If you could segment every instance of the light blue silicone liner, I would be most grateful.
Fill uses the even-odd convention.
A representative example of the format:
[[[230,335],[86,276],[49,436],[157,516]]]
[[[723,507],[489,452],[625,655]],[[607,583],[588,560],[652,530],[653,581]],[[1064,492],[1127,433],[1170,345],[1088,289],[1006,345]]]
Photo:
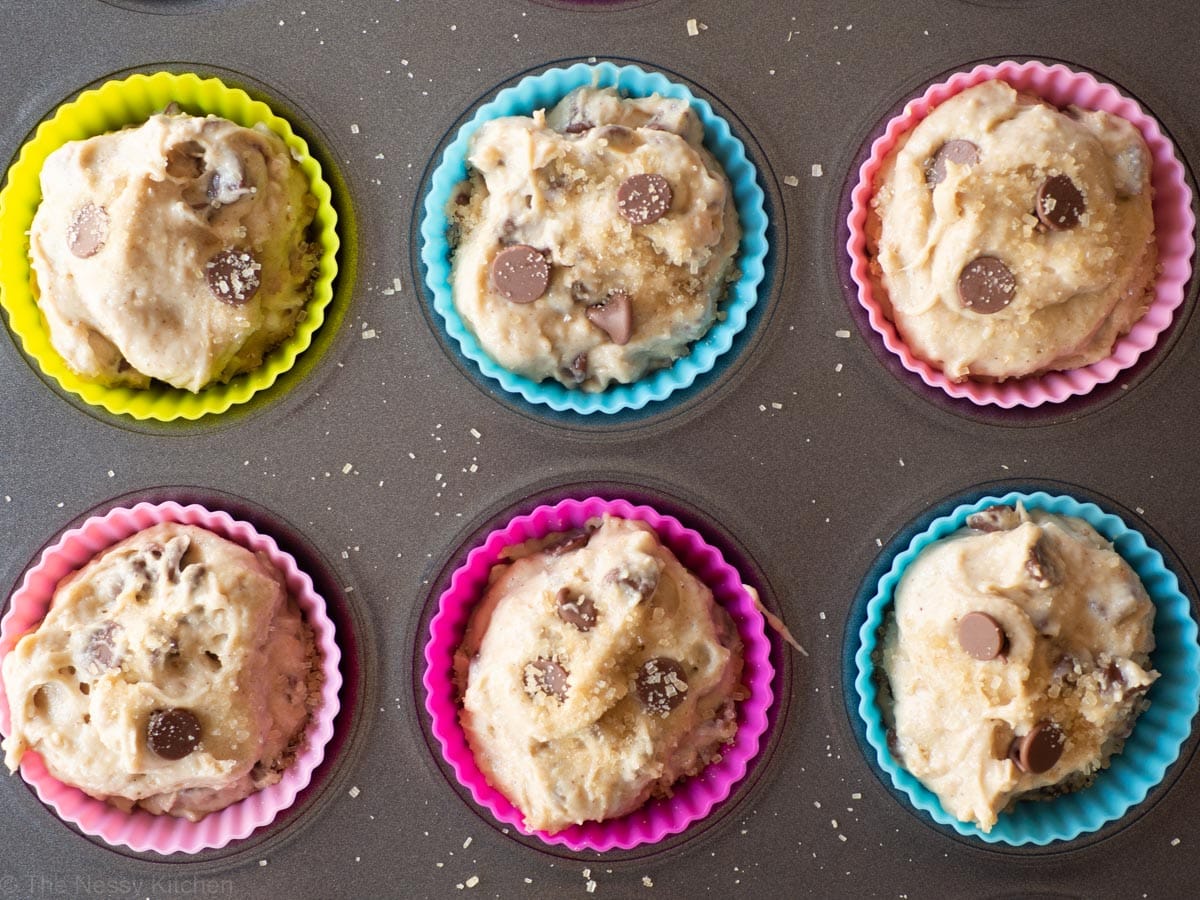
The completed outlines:
[[[705,100],[696,97],[683,85],[636,66],[603,62],[551,69],[522,79],[517,85],[501,90],[495,99],[483,105],[457,133],[432,177],[421,226],[421,258],[426,270],[425,281],[449,336],[481,373],[532,404],[544,404],[557,411],[614,413],[628,409],[640,409],[692,384],[728,351],[735,336],[745,328],[748,314],[758,300],[758,292],[765,273],[767,219],[763,193],[756,180],[756,170],[746,155],[744,145]],[[596,394],[568,388],[554,381],[535,382],[501,367],[486,354],[455,308],[450,285],[451,269],[446,210],[454,188],[468,176],[466,160],[470,138],[485,121],[506,116],[525,115],[554,104],[572,90],[583,85],[614,86],[629,96],[657,95],[688,100],[705,128],[705,146],[723,166],[731,184],[743,234],[736,261],[742,277],[730,286],[719,310],[723,315],[692,348],[690,354],[634,383],[613,386]]]
[[[1120,817],[1144,799],[1178,757],[1200,703],[1200,649],[1188,598],[1181,592],[1177,577],[1167,569],[1160,553],[1148,545],[1142,535],[1096,505],[1046,493],[1009,493],[958,506],[952,513],[936,519],[896,557],[867,606],[867,617],[859,632],[859,648],[855,656],[858,711],[866,726],[866,736],[882,769],[918,809],[961,834],[992,843],[1045,845],[1057,840],[1066,841],[1096,830]],[[1109,541],[1139,576],[1156,607],[1154,630],[1156,648],[1150,659],[1161,675],[1148,693],[1151,706],[1140,716],[1124,748],[1088,788],[1043,802],[1025,800],[1001,816],[989,834],[974,824],[959,821],[944,810],[936,796],[906,770],[890,754],[879,707],[871,657],[887,610],[892,605],[894,590],[905,569],[924,548],[963,527],[969,514],[997,504],[1012,505],[1019,501],[1029,508],[1084,519]]]

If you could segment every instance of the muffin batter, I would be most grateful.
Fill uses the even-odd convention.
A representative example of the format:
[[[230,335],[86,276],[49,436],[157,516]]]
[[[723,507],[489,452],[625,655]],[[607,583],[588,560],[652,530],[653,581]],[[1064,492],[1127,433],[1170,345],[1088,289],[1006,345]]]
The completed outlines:
[[[55,349],[78,376],[110,386],[147,387],[153,378],[192,392],[258,367],[269,351],[292,334],[308,300],[318,253],[306,238],[317,207],[305,176],[282,140],[264,127],[245,128],[219,117],[155,114],[142,126],[66,144],[47,158],[41,174],[42,199],[29,236],[41,307]]]
[[[1156,262],[1149,153],[1136,127],[1118,116],[1071,107],[1063,112],[1000,81],[987,81],[944,101],[899,142],[878,172],[868,227],[875,276],[887,291],[883,301],[910,350],[953,379],[997,380],[1084,366],[1110,355],[1114,343],[1142,316],[1151,299]]]
[[[675,781],[701,771],[732,739],[736,730],[735,701],[742,699],[742,645],[729,615],[714,601],[710,590],[685,569],[645,523],[605,517],[599,527],[564,535],[543,549],[494,568],[489,589],[473,614],[454,663],[463,695],[462,724],[480,770],[524,815],[528,828],[555,832],[575,823],[618,817],[641,806],[652,794],[668,794]]]
[[[1159,674],[1150,668],[1154,606],[1131,567],[1083,520],[1018,508],[996,507],[969,517],[968,527],[926,548],[909,566],[896,589],[894,613],[886,623],[881,660],[892,698],[883,690],[885,720],[895,727],[888,740],[898,760],[938,797],[948,813],[990,831],[999,813],[1024,796],[1049,796],[1084,787],[1121,747],[1145,703],[1143,695]]]
[[[320,675],[312,634],[284,587],[280,573],[264,558],[200,528],[170,523],[154,526],[115,545],[59,584],[46,619],[18,642],[3,662],[4,686],[12,716],[12,732],[3,743],[7,767],[15,772],[26,750],[38,751],[52,776],[127,811],[133,806],[196,820],[277,781],[299,748],[312,705],[318,700]]]
[[[689,345],[704,335],[713,322],[728,282],[737,278],[733,263],[741,235],[730,186],[718,163],[703,147],[703,126],[686,101],[659,97],[621,99],[614,89],[579,88],[551,110],[486,122],[472,138],[469,158],[472,174],[450,203],[451,239],[456,242],[452,281],[455,307],[489,356],[505,368],[536,381],[552,377],[567,386],[598,392],[613,382],[630,382],[689,353]]]

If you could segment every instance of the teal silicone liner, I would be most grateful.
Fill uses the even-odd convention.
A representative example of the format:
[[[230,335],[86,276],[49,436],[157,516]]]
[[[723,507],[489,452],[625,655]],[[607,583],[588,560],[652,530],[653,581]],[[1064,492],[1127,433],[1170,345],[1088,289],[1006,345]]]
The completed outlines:
[[[1187,740],[1200,702],[1200,649],[1189,601],[1158,551],[1147,545],[1144,536],[1095,504],[1045,492],[1023,493],[1014,491],[1001,496],[988,496],[936,519],[896,556],[867,605],[866,620],[859,630],[859,648],[855,656],[858,712],[866,726],[866,736],[879,764],[897,789],[907,795],[914,807],[961,834],[992,843],[1045,845],[1055,841],[1069,841],[1122,817],[1159,783]],[[1002,815],[989,834],[974,824],[959,821],[944,810],[937,797],[896,761],[889,750],[878,704],[872,656],[884,618],[893,601],[894,590],[907,566],[928,546],[963,527],[969,514],[998,504],[1011,505],[1019,501],[1029,508],[1083,519],[1108,540],[1139,576],[1156,607],[1154,630],[1156,646],[1150,661],[1161,674],[1147,695],[1151,706],[1140,716],[1124,748],[1088,788],[1044,802],[1024,801]]]
[[[518,84],[500,91],[496,98],[479,108],[450,143],[432,177],[421,226],[421,259],[426,269],[425,281],[448,334],[483,375],[532,404],[543,404],[557,411],[612,414],[628,409],[638,410],[693,384],[699,377],[713,369],[746,325],[748,314],[759,298],[759,288],[765,273],[767,219],[763,193],[742,141],[733,135],[727,122],[715,113],[708,102],[693,95],[688,88],[656,72],[648,72],[636,66],[604,62],[551,69],[522,79]],[[466,178],[469,140],[485,121],[507,116],[524,115],[552,106],[573,89],[586,85],[611,86],[630,96],[658,95],[688,100],[705,127],[705,146],[723,166],[731,185],[743,233],[736,262],[742,276],[729,289],[719,308],[723,315],[692,348],[689,355],[630,384],[615,385],[598,394],[571,389],[553,381],[535,382],[501,367],[486,354],[455,308],[450,285],[451,268],[446,209],[455,187]]]

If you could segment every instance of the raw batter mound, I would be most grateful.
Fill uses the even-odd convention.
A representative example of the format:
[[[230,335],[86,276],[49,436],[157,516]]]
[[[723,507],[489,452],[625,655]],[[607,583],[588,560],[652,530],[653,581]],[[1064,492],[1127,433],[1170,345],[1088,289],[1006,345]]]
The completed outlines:
[[[285,589],[279,572],[264,558],[201,528],[168,523],[146,529],[112,547],[58,584],[48,615],[35,630],[24,635],[3,661],[4,685],[12,715],[12,732],[3,743],[6,766],[15,772],[26,750],[36,750],[53,776],[125,811],[133,807],[197,820],[279,780],[299,749],[313,704],[319,699],[320,672],[312,633]]]
[[[1000,81],[988,81],[966,90],[941,104],[899,141],[879,171],[867,227],[875,279],[885,287],[883,302],[908,348],[952,379],[1000,380],[1084,366],[1108,356],[1117,340],[1141,318],[1151,300],[1156,265],[1150,155],[1137,128],[1118,116],[1071,107],[1063,112]]]
[[[77,375],[110,386],[147,387],[153,378],[193,392],[259,366],[266,354],[292,334],[309,298],[319,251],[306,238],[317,207],[306,177],[282,140],[264,127],[245,128],[219,117],[155,114],[142,126],[66,144],[48,157],[40,174],[43,197],[31,229],[32,262],[53,346]]]
[[[882,691],[884,718],[895,729],[888,739],[899,761],[939,798],[946,811],[989,832],[1000,813],[1021,798],[1049,796],[1085,787],[1121,748],[1145,702],[1143,694],[1159,675],[1150,667],[1155,609],[1138,577],[1114,549],[1083,520],[1018,508],[996,507],[970,516],[967,527],[925,549],[908,567],[896,589],[894,611],[886,623],[881,662],[891,692]]]
[[[536,381],[552,377],[567,386],[598,392],[613,382],[628,383],[689,353],[689,345],[709,331],[728,282],[737,278],[734,261],[741,234],[730,185],[718,162],[703,148],[703,126],[686,101],[659,97],[621,99],[614,89],[579,88],[548,112],[486,121],[472,139],[469,159],[472,175],[455,194],[449,208],[454,251],[452,285],[455,306],[488,355],[505,368]]]
[[[715,603],[711,591],[681,565],[647,525],[636,521],[605,517],[599,527],[568,534],[493,569],[491,585],[472,616],[454,664],[463,702],[461,721],[480,771],[523,813],[528,828],[555,832],[576,823],[618,817],[641,806],[652,795],[669,794],[672,785],[716,760],[737,731],[735,702],[743,698],[741,641],[727,613]]]

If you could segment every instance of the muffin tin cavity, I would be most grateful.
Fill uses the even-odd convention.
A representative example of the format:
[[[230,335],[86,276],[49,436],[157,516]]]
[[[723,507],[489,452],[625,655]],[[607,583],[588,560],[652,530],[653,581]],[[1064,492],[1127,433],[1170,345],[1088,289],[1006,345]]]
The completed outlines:
[[[1100,839],[1126,826],[1162,796],[1182,768],[1181,756],[1186,759],[1200,690],[1200,647],[1187,588],[1192,585],[1178,561],[1139,521],[1140,532],[1125,523],[1137,517],[1123,509],[1120,516],[1106,510],[1116,507],[1103,497],[1092,503],[1090,493],[1069,485],[1045,485],[1052,492],[1012,490],[975,491],[938,503],[933,511],[910,524],[885,549],[863,583],[846,631],[846,698],[855,731],[876,774],[898,800],[920,811],[921,821],[934,820],[947,833],[1009,849]],[[1030,508],[1083,519],[1111,544],[1139,577],[1155,606],[1153,665],[1161,674],[1147,694],[1150,706],[1140,714],[1123,749],[1087,788],[1043,802],[1024,801],[1003,813],[989,834],[946,813],[937,797],[904,768],[891,753],[878,702],[882,674],[877,669],[880,636],[897,584],[905,570],[924,548],[964,526],[969,516],[990,508],[1019,502]]]
[[[333,339],[348,302],[352,276],[338,277],[339,261],[352,256],[352,249],[342,253],[340,234],[348,229],[338,219],[346,204],[335,200],[331,184],[340,184],[327,151],[311,149],[308,141],[292,127],[306,121],[272,96],[266,103],[234,84],[245,84],[258,96],[263,92],[233,72],[207,78],[190,72],[118,73],[59,106],[27,139],[8,171],[8,180],[0,197],[0,231],[4,248],[0,295],[9,328],[41,376],[85,410],[125,425],[190,422],[251,403],[255,409],[284,393],[312,368]],[[148,389],[106,387],[76,375],[50,343],[45,317],[37,304],[37,286],[29,261],[28,229],[42,197],[38,177],[46,156],[65,143],[137,124],[172,103],[192,115],[218,114],[246,127],[261,123],[280,137],[298,162],[318,205],[308,237],[319,250],[309,299],[292,335],[273,349],[260,366],[223,384],[214,383],[194,393],[154,381]]]
[[[22,759],[21,774],[43,803],[84,838],[106,849],[131,857],[213,864],[269,848],[308,823],[328,799],[330,785],[341,780],[339,774],[347,756],[353,756],[362,731],[362,701],[369,679],[361,635],[370,635],[360,611],[351,604],[344,583],[303,536],[284,521],[239,498],[188,488],[166,488],[107,502],[60,535],[26,571],[20,587],[10,596],[3,621],[3,648],[5,653],[41,619],[57,581],[127,536],[159,522],[195,524],[250,549],[266,554],[285,576],[289,594],[296,598],[307,623],[312,627],[324,676],[320,700],[306,729],[306,741],[281,781],[195,823],[138,811],[127,815],[50,777],[36,752]],[[7,728],[7,704],[2,710]]]
[[[520,410],[583,426],[580,417],[596,413],[633,420],[673,410],[716,383],[743,352],[742,345],[762,319],[775,275],[769,258],[770,246],[785,237],[768,220],[762,174],[757,170],[761,156],[746,148],[753,144],[731,116],[691,90],[687,82],[675,75],[628,64],[580,62],[565,68],[549,68],[530,75],[494,94],[467,119],[452,129],[448,145],[435,154],[421,210],[420,266],[413,271],[425,286],[434,315],[427,315],[444,348],[473,381],[493,394],[497,385],[505,392],[499,395]],[[738,212],[743,236],[734,260],[741,277],[730,285],[718,309],[718,320],[672,366],[650,372],[632,383],[610,385],[605,391],[593,393],[566,387],[552,380],[536,382],[501,367],[487,354],[456,309],[450,285],[451,247],[447,238],[449,223],[446,210],[456,186],[467,176],[466,156],[470,139],[485,121],[509,115],[530,115],[534,110],[551,107],[576,87],[584,86],[613,87],[635,98],[654,94],[686,100],[699,116],[705,131],[704,144],[726,171]]]
[[[779,722],[786,713],[790,665],[779,637],[772,632],[741,583],[755,585],[767,605],[773,602],[751,560],[712,522],[668,497],[628,486],[572,485],[547,491],[514,505],[479,527],[447,558],[441,575],[435,582],[419,632],[413,670],[417,694],[429,714],[421,722],[431,753],[455,792],[489,811],[485,819],[519,842],[553,855],[568,856],[591,850],[606,851],[606,858],[634,859],[688,842],[724,821],[752,788],[769,757]],[[738,703],[738,733],[720,761],[678,784],[671,800],[653,799],[640,809],[616,819],[572,826],[561,832],[525,834],[519,811],[485,781],[471,754],[458,721],[459,704],[450,665],[471,611],[502,548],[547,535],[573,531],[604,514],[646,521],[686,567],[713,589],[716,601],[730,613],[744,644],[744,682],[751,696]]]
[[[908,97],[872,131],[847,178],[842,206],[847,212],[846,222],[838,224],[850,259],[842,281],[851,312],[876,356],[906,385],[941,406],[971,418],[1015,424],[1043,422],[1105,404],[1146,375],[1171,344],[1188,312],[1183,303],[1194,291],[1191,275],[1195,244],[1191,186],[1178,152],[1155,118],[1105,78],[1059,63],[1005,61],[982,63],[939,76],[919,93]],[[870,269],[867,242],[868,213],[876,176],[889,152],[936,107],[967,88],[995,78],[1041,98],[1063,109],[1070,105],[1106,111],[1134,123],[1150,149],[1156,243],[1159,263],[1149,308],[1126,335],[1118,339],[1109,357],[1084,367],[994,382],[979,380],[955,381],[910,351],[886,312],[887,298]],[[995,265],[984,273],[987,286],[1013,279],[1008,269]],[[1059,204],[1059,218],[1071,204],[1065,195]],[[968,292],[979,304],[990,299],[975,291]],[[1067,226],[1065,220],[1042,226],[1050,230]]]

